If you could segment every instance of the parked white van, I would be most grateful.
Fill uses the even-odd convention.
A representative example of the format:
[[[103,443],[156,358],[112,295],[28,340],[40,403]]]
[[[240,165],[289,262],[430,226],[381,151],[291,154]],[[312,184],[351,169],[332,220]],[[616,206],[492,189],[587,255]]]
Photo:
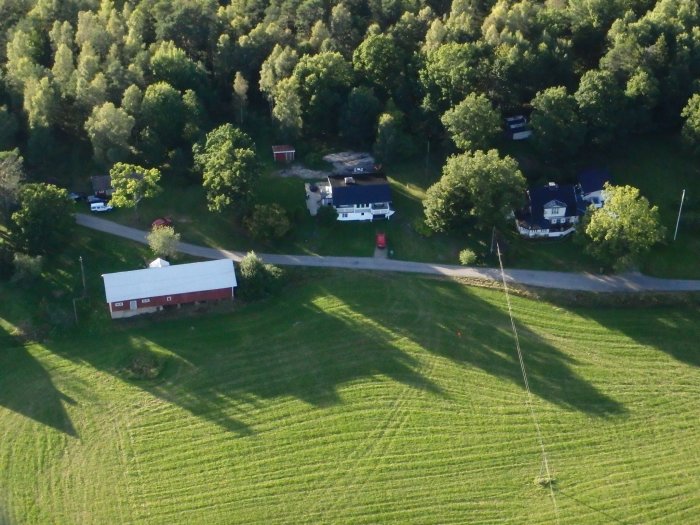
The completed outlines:
[[[90,211],[93,212],[105,212],[110,211],[114,208],[113,207],[103,202],[96,202],[90,204]]]

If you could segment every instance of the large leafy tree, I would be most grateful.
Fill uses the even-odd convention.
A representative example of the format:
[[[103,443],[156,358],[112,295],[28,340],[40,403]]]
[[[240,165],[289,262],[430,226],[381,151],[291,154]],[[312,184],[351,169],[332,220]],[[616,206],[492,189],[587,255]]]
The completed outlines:
[[[575,155],[583,145],[585,139],[586,129],[578,114],[578,109],[576,101],[573,96],[568,94],[564,86],[550,87],[537,93],[531,103],[534,111],[531,116],[531,122],[533,130],[533,143],[540,152],[550,158],[561,159]]]
[[[254,186],[260,174],[258,163],[254,150],[254,144],[248,135],[230,124],[225,124],[208,133],[204,144],[198,143],[193,148],[195,166],[203,175],[203,185],[206,191],[207,202],[209,210],[221,213],[232,208],[239,217],[245,213],[253,197]]]
[[[378,115],[381,108],[381,104],[375,95],[373,89],[361,86],[354,88],[349,95],[340,117],[340,131],[342,136],[351,144],[356,147],[361,147],[365,148],[372,144]]]
[[[341,105],[345,100],[351,86],[353,78],[352,66],[338,52],[324,52],[312,56],[306,55],[302,57],[294,69],[293,76],[297,81],[303,114],[304,127],[311,133],[317,135],[336,131],[339,109]]]
[[[624,92],[614,76],[607,71],[595,70],[589,70],[582,76],[578,89],[574,95],[578,105],[580,113],[588,128],[590,141],[599,145],[606,145],[613,141],[622,131],[626,112],[626,100],[624,96]]]
[[[184,126],[186,120],[185,109],[180,92],[165,82],[158,82],[148,86],[144,94],[141,104],[141,113],[144,124],[154,132],[164,145],[173,146],[181,140]]]
[[[117,108],[110,101],[100,106],[94,107],[92,113],[85,123],[85,129],[92,144],[95,160],[104,165],[110,164],[125,159],[130,153],[129,142],[135,122],[134,118],[121,108]]]
[[[176,46],[171,40],[167,42],[162,42],[154,48],[150,64],[151,70],[156,80],[166,82],[178,90],[193,89],[197,90],[201,88],[204,83],[204,73],[200,67],[188,57],[186,52]]]
[[[353,66],[356,72],[371,84],[379,88],[385,94],[392,93],[400,79],[402,71],[401,52],[390,35],[380,34],[369,36],[358,46],[353,55]]]
[[[72,214],[72,206],[66,190],[62,189],[50,184],[37,183],[23,184],[18,194],[19,209],[12,214],[11,234],[13,242],[18,249],[30,255],[50,254],[54,255],[61,252],[68,245],[75,223]]]
[[[303,124],[301,102],[297,84],[295,78],[286,78],[279,82],[274,106],[272,110],[272,116],[278,127],[278,135],[284,140],[289,140],[298,136],[302,129]]]
[[[517,162],[510,157],[501,158],[495,149],[487,152],[477,151],[449,157],[440,180],[428,189],[423,205],[427,225],[435,231],[441,232],[463,229],[470,224],[484,229],[505,224],[513,210],[522,204],[526,182],[518,167]]]
[[[681,115],[685,120],[682,131],[683,138],[690,148],[696,153],[700,153],[700,94],[694,94],[688,101],[681,114]]]
[[[8,219],[12,208],[16,205],[21,184],[25,176],[23,165],[23,160],[18,150],[16,150],[0,152],[0,218],[4,220]]]
[[[483,95],[470,94],[455,107],[444,114],[441,120],[457,147],[463,150],[485,149],[492,146],[501,129],[499,113],[494,109],[490,101]]]
[[[587,251],[604,263],[620,270],[632,267],[639,262],[641,256],[647,252],[655,244],[663,240],[666,230],[660,223],[658,207],[650,205],[649,201],[641,195],[638,189],[630,186],[613,186],[607,183],[605,187],[606,200],[601,208],[590,210],[584,218],[581,230],[584,235]]]
[[[428,108],[441,113],[465,98],[470,93],[484,91],[484,81],[487,74],[485,61],[488,51],[482,42],[461,44],[449,43],[440,46],[427,54],[424,65],[420,72],[420,81],[426,94],[424,104]]]
[[[138,206],[142,199],[155,197],[162,189],[158,184],[161,176],[160,171],[155,168],[147,169],[137,165],[118,162],[110,170],[111,183],[114,190],[111,201],[114,206],[121,207],[133,208],[138,215]]]

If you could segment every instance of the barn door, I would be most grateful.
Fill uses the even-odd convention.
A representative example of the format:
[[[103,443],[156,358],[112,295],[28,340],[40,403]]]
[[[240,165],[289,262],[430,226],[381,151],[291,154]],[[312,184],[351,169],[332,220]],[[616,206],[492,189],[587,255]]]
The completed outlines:
[[[132,300],[129,302],[130,310],[136,310],[137,308],[137,302],[136,300]]]

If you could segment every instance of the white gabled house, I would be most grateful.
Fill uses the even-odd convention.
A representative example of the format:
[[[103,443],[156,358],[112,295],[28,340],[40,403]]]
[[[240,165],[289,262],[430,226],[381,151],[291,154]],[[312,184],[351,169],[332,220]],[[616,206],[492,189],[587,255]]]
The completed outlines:
[[[527,192],[528,205],[516,213],[516,227],[520,234],[529,238],[554,238],[566,236],[575,231],[575,226],[590,206],[601,207],[605,199],[603,188],[605,182],[609,181],[609,175],[604,171],[588,170],[580,173],[578,184],[559,185],[551,182],[545,186],[533,187],[529,188]]]
[[[378,173],[359,173],[351,176],[345,175],[331,175],[327,177],[327,182],[318,185],[322,196],[321,205],[331,205],[337,210],[339,221],[371,221],[381,219],[388,219],[396,212],[391,208],[392,200],[391,189],[385,175]]]

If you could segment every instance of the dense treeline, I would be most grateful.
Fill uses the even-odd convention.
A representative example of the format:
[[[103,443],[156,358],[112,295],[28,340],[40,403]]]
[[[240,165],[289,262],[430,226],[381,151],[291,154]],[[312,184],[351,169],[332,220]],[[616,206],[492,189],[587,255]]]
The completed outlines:
[[[469,152],[493,148],[503,114],[530,113],[535,148],[550,161],[565,161],[586,147],[604,147],[634,134],[684,125],[683,136],[697,148],[700,139],[700,7],[696,0],[347,0],[327,2],[320,0],[7,0],[0,3],[0,190],[3,220],[7,225],[20,200],[24,166],[45,172],[79,144],[91,144],[95,163],[106,171],[123,161],[147,169],[197,174],[204,183],[211,211],[233,210],[239,219],[252,209],[252,187],[258,174],[251,137],[229,123],[254,131],[250,115],[271,120],[276,140],[341,140],[350,147],[372,148],[382,161],[425,149],[425,141],[450,139],[465,155],[447,165],[470,164],[459,176],[483,169],[473,163],[504,167],[495,152],[474,156]],[[516,177],[506,194],[515,195],[524,182]],[[276,209],[261,209],[265,221],[280,214]],[[479,176],[467,185],[478,194]],[[492,203],[499,210],[513,203]]]
[[[21,148],[31,166],[49,162],[57,140],[90,139],[96,161],[106,166],[125,159],[156,166],[185,163],[193,146],[214,124],[227,118],[244,121],[248,106],[266,109],[282,139],[300,135],[319,138],[338,135],[353,146],[376,146],[377,154],[388,157],[420,140],[445,134],[460,135],[459,122],[444,125],[446,112],[472,111],[462,103],[469,97],[483,96],[503,113],[533,106],[537,125],[542,128],[540,148],[562,155],[583,144],[607,144],[627,134],[681,124],[681,112],[693,93],[700,90],[700,8],[695,0],[455,0],[451,3],[435,0],[256,1],[172,0],[115,1],[111,0],[11,0],[0,5],[0,50],[2,61],[0,149]]]

